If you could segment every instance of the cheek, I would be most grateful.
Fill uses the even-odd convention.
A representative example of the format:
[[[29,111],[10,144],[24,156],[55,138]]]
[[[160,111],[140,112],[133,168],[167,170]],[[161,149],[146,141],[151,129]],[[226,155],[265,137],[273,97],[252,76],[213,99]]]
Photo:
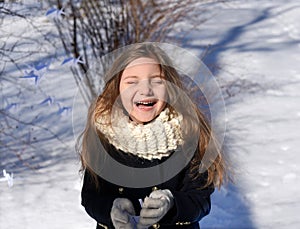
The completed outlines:
[[[167,99],[167,91],[165,86],[161,86],[163,87],[157,88],[155,93],[157,98],[162,101],[165,102]]]
[[[133,94],[132,90],[125,89],[123,90],[120,89],[120,97],[122,104],[127,111],[129,111],[131,109],[132,105]]]
[[[167,91],[165,87],[162,87],[155,91],[156,96],[159,100],[157,108],[158,108],[159,112],[161,112],[163,110],[167,103]]]

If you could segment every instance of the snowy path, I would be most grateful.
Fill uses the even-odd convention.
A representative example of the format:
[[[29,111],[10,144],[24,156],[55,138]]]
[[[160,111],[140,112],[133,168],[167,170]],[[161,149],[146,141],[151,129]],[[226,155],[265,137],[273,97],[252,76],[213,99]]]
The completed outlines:
[[[200,55],[207,45],[211,46],[212,52],[204,59],[211,68],[213,63],[220,67],[216,73],[221,86],[227,85],[228,90],[223,93],[226,98],[227,120],[227,138],[232,159],[237,163],[236,186],[223,188],[212,195],[212,213],[201,222],[202,228],[299,228],[300,194],[299,190],[300,160],[297,147],[300,147],[300,63],[300,1],[269,0],[259,1],[233,1],[220,9],[212,10],[217,13],[214,18],[190,33],[185,42],[185,47]],[[9,157],[2,151],[0,157],[0,169],[6,169],[10,172],[15,169],[15,185],[10,189],[5,182],[0,183],[0,229],[21,228],[72,228],[76,229],[94,228],[95,224],[86,214],[80,204],[80,179],[77,172],[79,167],[73,148],[73,140],[69,130],[72,124],[69,116],[59,117],[54,113],[49,113],[53,108],[49,107],[47,113],[41,107],[36,114],[46,114],[44,119],[37,119],[42,123],[47,121],[47,127],[54,128],[58,122],[63,128],[59,131],[65,144],[63,145],[54,140],[46,141],[47,137],[39,143],[34,144],[41,152],[37,156],[40,168],[37,172],[24,167],[16,168],[19,162],[16,157]],[[66,104],[71,104],[75,86],[69,71],[56,66],[56,69],[52,69],[41,83],[45,92],[53,93]],[[9,95],[13,95],[13,88],[21,86],[15,82],[4,81]],[[32,102],[40,102],[40,98],[30,98]],[[15,136],[27,134],[26,126],[21,128],[25,132]],[[34,95],[43,95],[38,89]],[[64,90],[56,85],[64,85]]]

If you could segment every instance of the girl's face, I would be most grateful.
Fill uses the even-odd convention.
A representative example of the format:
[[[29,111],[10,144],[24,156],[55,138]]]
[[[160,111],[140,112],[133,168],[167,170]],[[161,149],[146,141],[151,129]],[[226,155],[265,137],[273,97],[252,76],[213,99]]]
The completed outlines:
[[[151,121],[163,110],[166,104],[167,93],[166,92],[166,87],[164,77],[161,73],[159,64],[153,59],[149,58],[138,58],[130,63],[124,70],[121,77],[119,89],[120,93],[121,100],[124,107],[132,119],[138,123],[143,123]]]

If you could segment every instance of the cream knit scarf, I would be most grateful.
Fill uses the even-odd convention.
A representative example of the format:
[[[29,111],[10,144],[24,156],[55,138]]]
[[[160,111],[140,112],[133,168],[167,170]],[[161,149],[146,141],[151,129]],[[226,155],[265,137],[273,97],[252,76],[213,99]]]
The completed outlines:
[[[142,124],[138,124],[130,120],[128,116],[124,114],[121,109],[115,109],[111,117],[111,125],[108,124],[110,120],[108,114],[104,115],[97,119],[95,124],[97,129],[105,135],[109,142],[111,144],[124,152],[133,154],[139,157],[144,158],[149,160],[154,159],[159,159],[170,155],[172,151],[176,149],[178,145],[184,144],[183,143],[182,135],[180,125],[182,121],[182,115],[175,115],[170,112],[168,108],[166,108],[152,121],[144,125]]]

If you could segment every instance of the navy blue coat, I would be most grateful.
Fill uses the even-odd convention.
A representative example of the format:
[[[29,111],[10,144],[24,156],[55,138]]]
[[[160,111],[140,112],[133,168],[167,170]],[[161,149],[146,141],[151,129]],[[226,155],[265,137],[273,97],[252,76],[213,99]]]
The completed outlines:
[[[207,177],[207,173],[204,173],[195,179],[191,178],[190,173],[190,162],[184,169],[171,179],[165,182],[152,187],[138,188],[121,187],[105,180],[98,176],[99,186],[97,189],[88,170],[85,171],[81,197],[82,195],[82,204],[85,208],[88,214],[97,221],[97,228],[114,228],[110,217],[110,213],[113,201],[117,198],[128,198],[134,205],[135,211],[138,215],[141,209],[138,199],[143,199],[156,189],[169,189],[172,193],[174,197],[174,205],[169,211],[158,223],[160,229],[169,228],[200,228],[198,221],[209,213],[211,206],[210,196],[214,190],[213,186],[202,188],[206,181]],[[115,149],[115,148],[109,152],[116,160],[127,165],[137,167],[151,167],[162,162],[159,160],[151,160],[142,159],[136,156],[127,154],[120,151],[117,153],[112,153]]]

